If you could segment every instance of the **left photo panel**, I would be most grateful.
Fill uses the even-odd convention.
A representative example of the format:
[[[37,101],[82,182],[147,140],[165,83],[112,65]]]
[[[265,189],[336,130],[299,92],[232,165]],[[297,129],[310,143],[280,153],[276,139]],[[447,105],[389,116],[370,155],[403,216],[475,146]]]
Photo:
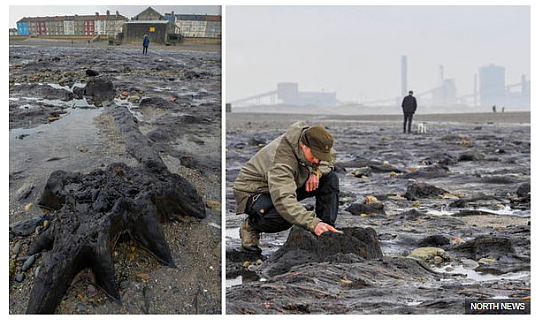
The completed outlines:
[[[222,6],[141,6],[75,6],[55,5],[51,6],[9,6],[9,314],[222,314],[222,219],[221,215],[222,165],[222,119],[221,77]]]

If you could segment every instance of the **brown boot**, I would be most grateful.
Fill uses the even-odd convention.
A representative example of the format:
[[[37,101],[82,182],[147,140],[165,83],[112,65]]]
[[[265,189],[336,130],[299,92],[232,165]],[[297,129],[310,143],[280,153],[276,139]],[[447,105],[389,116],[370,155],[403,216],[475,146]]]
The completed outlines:
[[[260,238],[260,234],[250,225],[249,218],[246,218],[242,224],[240,228],[240,236],[242,243],[242,248],[246,251],[257,253],[262,252],[259,246]]]

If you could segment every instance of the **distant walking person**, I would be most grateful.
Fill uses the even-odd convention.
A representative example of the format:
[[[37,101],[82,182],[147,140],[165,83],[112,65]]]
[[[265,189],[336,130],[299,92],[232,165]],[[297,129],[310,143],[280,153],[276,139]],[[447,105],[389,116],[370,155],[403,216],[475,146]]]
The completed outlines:
[[[146,35],[144,35],[143,42],[143,55],[147,55],[148,48],[149,44],[150,40],[149,42],[149,37]]]
[[[404,124],[403,122],[404,133],[411,133],[411,127],[413,115],[415,112],[417,108],[417,102],[415,98],[414,96],[413,98],[413,91],[409,91],[407,96],[403,98],[402,107],[404,115]]]

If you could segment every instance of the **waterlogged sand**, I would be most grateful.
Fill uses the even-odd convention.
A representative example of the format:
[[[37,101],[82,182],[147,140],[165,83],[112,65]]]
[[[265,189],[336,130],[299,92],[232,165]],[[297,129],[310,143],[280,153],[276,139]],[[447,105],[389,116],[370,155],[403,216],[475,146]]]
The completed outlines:
[[[234,113],[227,113],[227,127],[234,130],[239,128],[244,121],[261,123],[266,122],[290,122],[302,120],[303,121],[347,121],[351,122],[360,121],[388,121],[399,122],[402,127],[402,115],[316,115],[294,114],[284,114],[242,113],[236,112]],[[504,124],[508,123],[515,124],[530,124],[530,112],[509,112],[501,113],[483,112],[481,113],[463,113],[441,114],[423,114],[415,113],[413,121],[415,125],[421,122],[445,123],[445,122],[468,123],[486,123],[491,122],[499,124]]]
[[[227,312],[231,314],[300,314],[309,313],[332,314],[463,314],[465,299],[505,297],[519,299],[530,295],[530,195],[524,192],[530,185],[530,113],[526,112],[486,113],[415,115],[413,132],[417,132],[417,123],[426,122],[427,134],[402,135],[402,117],[394,115],[362,116],[341,116],[226,113],[226,160],[226,220],[227,276],[232,282],[226,290]],[[331,258],[324,262],[294,265],[289,272],[276,275],[265,273],[288,261],[274,261],[269,257],[285,243],[288,233],[262,234],[263,263],[259,265],[258,257],[241,255],[237,231],[244,217],[235,215],[232,184],[243,164],[261,147],[282,133],[289,124],[300,120],[326,125],[334,136],[338,159],[338,175],[340,180],[339,227],[372,227],[378,235],[384,258],[365,262],[350,256]],[[446,252],[442,260],[415,265],[406,261],[411,252],[420,247],[436,247]],[[410,186],[420,183],[443,189],[446,193],[436,196],[419,195],[410,199],[404,197]],[[373,195],[383,204],[383,213],[364,212],[352,209],[365,203],[365,197]],[[358,175],[366,167],[370,168],[365,177]],[[304,201],[304,205],[314,207],[314,201]]]
[[[126,150],[136,148],[135,141],[127,141],[104,106],[98,107],[75,94],[77,87],[86,85],[92,78],[108,78],[113,84],[112,100],[118,105],[126,107],[136,116],[142,136],[162,159],[170,172],[179,174],[192,184],[207,205],[208,217],[202,220],[188,216],[165,225],[163,230],[177,268],[170,268],[163,265],[133,242],[121,242],[114,251],[115,274],[123,304],[119,305],[111,301],[96,284],[91,272],[83,271],[75,278],[56,311],[63,314],[221,314],[221,167],[221,55],[215,47],[198,50],[194,47],[184,50],[168,47],[151,46],[146,57],[134,46],[114,46],[59,43],[55,41],[10,42],[10,103],[9,107],[10,133],[9,224],[44,215],[37,203],[49,175],[56,170],[87,173],[115,162],[122,162],[130,166],[139,166],[139,161]],[[27,271],[22,270],[28,246],[37,233],[31,230],[30,235],[10,238],[9,310],[11,314],[24,313],[43,256],[37,256]]]

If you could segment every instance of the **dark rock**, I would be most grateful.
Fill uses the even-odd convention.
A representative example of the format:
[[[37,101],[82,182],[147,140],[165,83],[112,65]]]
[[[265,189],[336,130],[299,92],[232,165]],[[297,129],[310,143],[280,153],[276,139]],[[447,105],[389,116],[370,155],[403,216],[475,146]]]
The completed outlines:
[[[466,198],[458,199],[449,204],[450,209],[451,208],[465,208],[470,205],[475,206],[477,205],[482,206],[490,206],[494,204],[492,203],[501,203],[501,199],[491,195],[481,195],[483,196],[479,196],[471,198]]]
[[[384,241],[388,241],[393,240],[398,237],[397,236],[396,234],[387,233],[383,233],[378,235],[379,240]]]
[[[370,162],[370,160],[361,158],[357,158],[352,160],[347,161],[343,161],[337,162],[337,165],[341,167],[342,168],[352,168],[367,167]]]
[[[37,97],[42,99],[55,100],[68,101],[73,98],[73,93],[67,90],[60,88],[55,88],[51,86],[38,84],[32,83],[34,84],[23,84],[15,87],[16,91],[13,92],[12,96],[24,96]]]
[[[452,251],[456,252],[459,255],[476,261],[482,258],[488,258],[497,259],[502,256],[515,254],[515,250],[510,239],[505,237],[489,236],[479,236],[479,237],[453,248]]]
[[[240,143],[236,143],[234,146],[235,149],[237,149],[241,150],[245,148],[246,146],[246,144],[242,142],[238,142]]]
[[[423,160],[427,160],[432,162],[436,162],[438,165],[443,166],[455,165],[458,161],[458,157],[452,155],[448,153],[442,152],[436,152],[431,155],[425,159]]]
[[[28,220],[15,222],[9,225],[9,232],[14,235],[24,237],[29,235],[35,232],[36,227],[42,224],[46,219],[47,218],[43,215]]]
[[[517,196],[521,198],[531,197],[530,196],[530,190],[531,188],[530,183],[526,182],[521,184],[516,191]]]
[[[469,152],[465,152],[459,155],[458,160],[459,161],[474,161],[483,160],[485,157],[485,155],[479,152],[471,151],[467,151]]]
[[[372,169],[369,167],[364,167],[362,168],[358,168],[351,172],[350,174],[355,177],[357,178],[361,178],[370,176],[372,172]]]
[[[100,104],[104,101],[113,100],[115,96],[115,91],[114,86],[111,80],[106,78],[96,77],[98,78],[91,78],[87,83],[84,90],[84,95],[92,98],[96,102]]]
[[[342,168],[357,168],[368,167],[374,172],[393,172],[400,173],[406,171],[390,164],[370,160],[361,158],[356,158],[356,159],[348,161],[341,162],[337,162],[337,165]]]
[[[20,135],[19,135],[15,138],[22,140],[26,137],[30,135],[28,134],[22,134]]]
[[[251,137],[249,138],[248,144],[251,146],[262,146],[266,145],[266,140],[261,138]]]
[[[400,214],[399,214],[394,217],[396,219],[405,220],[414,221],[421,217],[425,216],[425,214],[421,213],[417,210],[416,209],[412,209]]]
[[[139,106],[141,108],[146,107],[167,109],[176,106],[176,104],[166,99],[159,97],[145,97],[140,101]]]
[[[467,206],[469,202],[467,199],[457,199],[448,205],[448,207],[453,208],[463,208],[467,207]]]
[[[439,247],[443,246],[451,244],[450,243],[450,239],[447,237],[443,235],[432,235],[418,241],[418,246],[421,247]]]
[[[86,75],[90,77],[94,77],[100,74],[98,73],[100,72],[98,72],[94,70],[88,69],[87,68],[85,72],[86,74]]]
[[[493,213],[485,211],[474,209],[476,210],[460,210],[460,211],[453,214],[452,216],[457,217],[471,216],[480,215],[493,215]]]
[[[247,251],[240,249],[228,249],[226,252],[226,278],[235,278],[241,275],[243,282],[248,281],[254,281],[259,280],[259,276],[255,272],[245,268],[245,263],[252,263],[256,262],[260,260],[263,261],[267,259],[266,256],[262,255],[261,252]]]
[[[18,255],[20,253],[22,245],[22,242],[21,241],[17,241],[13,246],[11,249],[11,252]]]
[[[15,281],[20,283],[20,282],[24,281],[25,277],[25,274],[23,273],[19,273],[15,275]]]
[[[174,139],[175,137],[172,136],[163,132],[160,130],[155,130],[150,132],[146,135],[151,141],[160,143],[167,142]]]
[[[448,191],[422,182],[415,182],[408,186],[405,196],[408,200],[414,200],[420,198],[427,198],[436,197],[445,193],[448,193]]]
[[[74,98],[81,99],[83,98],[85,90],[85,86],[74,85],[72,88],[72,93],[73,91]]]
[[[444,166],[436,165],[434,166],[429,166],[421,168],[419,170],[412,172],[406,173],[402,175],[398,176],[401,178],[408,179],[419,179],[417,178],[432,179],[437,178],[444,177],[448,176],[449,172],[449,169]]]
[[[391,195],[392,194],[383,194],[373,193],[372,196],[376,198],[376,199],[380,201],[384,201],[388,200]]]
[[[422,303],[418,306],[423,307],[436,309],[451,310],[459,305],[463,305],[463,300],[458,298],[442,298],[440,299],[430,300]]]
[[[405,171],[395,166],[390,164],[382,163],[371,162],[370,164],[369,162],[369,167],[371,168],[373,172],[391,172],[400,173],[405,172]]]
[[[232,249],[234,250],[228,250],[226,253],[226,257],[228,261],[234,262],[255,261],[259,259],[264,260],[267,258],[264,256],[259,252],[246,251],[242,250]]]
[[[512,184],[516,182],[513,178],[506,176],[490,176],[488,177],[481,178],[483,183],[498,184]]]
[[[25,199],[29,196],[35,186],[29,184],[25,184],[20,188],[18,189],[15,196],[16,196],[16,199],[20,201]]]
[[[340,166],[336,163],[335,162],[334,172],[343,174],[346,173],[346,169],[345,168]]]
[[[376,232],[371,228],[340,228],[345,234],[341,234],[330,232],[326,232],[319,236],[299,227],[293,227],[290,232],[285,244],[264,262],[261,266],[261,271],[264,276],[271,277],[284,273],[290,270],[292,266],[315,262],[323,262],[330,261],[341,254],[354,254],[365,259],[377,259],[383,256]]]
[[[346,211],[350,212],[353,215],[370,214],[375,215],[386,216],[383,203],[377,203],[365,204],[359,203],[355,203],[346,208]]]
[[[22,271],[26,271],[32,266],[35,261],[35,255],[31,255],[23,264],[21,269]]]

